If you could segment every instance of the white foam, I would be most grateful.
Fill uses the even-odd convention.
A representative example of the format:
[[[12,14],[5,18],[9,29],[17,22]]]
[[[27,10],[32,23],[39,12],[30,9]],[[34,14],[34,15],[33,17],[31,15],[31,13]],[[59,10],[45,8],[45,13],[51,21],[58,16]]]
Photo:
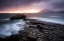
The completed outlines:
[[[19,19],[17,22],[5,23],[1,25],[0,26],[0,37],[5,38],[7,36],[9,36],[13,34],[17,34],[19,32],[17,31],[24,30],[24,27],[25,23],[22,19],[21,22]]]
[[[61,16],[49,16],[52,17],[56,17],[57,18]]]
[[[50,18],[46,18],[34,17],[30,17],[30,19],[38,19],[40,21],[52,22],[54,23],[63,24],[64,26],[64,20],[62,19],[56,19]]]

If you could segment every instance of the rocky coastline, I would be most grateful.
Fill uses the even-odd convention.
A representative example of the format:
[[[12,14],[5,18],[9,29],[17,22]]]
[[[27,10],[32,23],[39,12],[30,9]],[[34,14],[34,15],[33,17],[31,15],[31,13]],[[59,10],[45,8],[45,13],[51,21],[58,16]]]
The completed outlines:
[[[12,35],[3,39],[4,38],[0,38],[0,41],[64,41],[64,25],[53,23],[46,22],[42,21],[39,21],[35,19],[26,19],[25,18],[24,16],[23,18],[20,18],[23,19],[24,17],[25,20],[24,21],[26,22],[25,29],[18,32],[20,33],[13,35]],[[15,20],[17,18],[16,16]],[[12,17],[11,19],[13,19]]]

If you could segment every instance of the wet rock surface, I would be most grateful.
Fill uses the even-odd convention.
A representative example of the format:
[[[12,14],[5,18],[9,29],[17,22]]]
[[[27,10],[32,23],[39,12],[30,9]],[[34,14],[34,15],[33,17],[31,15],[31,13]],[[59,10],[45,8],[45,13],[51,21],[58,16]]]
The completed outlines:
[[[27,17],[23,14],[18,14],[10,18],[10,20],[21,19],[25,19]]]
[[[26,19],[25,21],[26,21],[25,29],[22,31],[23,30],[19,31],[19,33],[15,35],[11,35],[10,37],[3,38],[5,39],[0,38],[0,41],[64,41],[64,25],[57,24],[53,23],[49,23],[41,21],[39,21],[32,19],[34,20],[30,19]]]

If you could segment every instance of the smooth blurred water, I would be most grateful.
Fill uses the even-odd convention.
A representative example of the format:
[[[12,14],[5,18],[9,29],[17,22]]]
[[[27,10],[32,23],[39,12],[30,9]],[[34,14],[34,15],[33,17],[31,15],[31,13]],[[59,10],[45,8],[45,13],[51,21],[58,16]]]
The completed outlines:
[[[10,14],[3,14],[1,15],[0,16],[0,37],[5,38],[7,36],[9,36],[13,34],[17,34],[19,30],[24,30],[25,21],[21,20],[16,20],[12,21],[8,19],[13,16],[15,15],[13,14],[8,15]],[[38,19],[40,21],[53,22],[54,23],[63,24],[64,26],[64,14],[62,13],[52,13],[48,14],[50,13],[44,14],[39,14],[41,13],[37,14],[26,14],[27,18],[30,19]]]
[[[8,19],[3,19],[1,20],[0,18],[0,37],[5,38],[7,36],[9,36],[13,34],[18,34],[18,31],[23,30],[24,30],[24,28],[25,22],[22,20],[16,20],[12,21]]]
[[[49,13],[45,14],[42,14],[30,15],[29,16],[27,15],[29,19],[38,19],[40,21],[53,22],[54,23],[63,24],[64,26],[64,14],[62,13]]]

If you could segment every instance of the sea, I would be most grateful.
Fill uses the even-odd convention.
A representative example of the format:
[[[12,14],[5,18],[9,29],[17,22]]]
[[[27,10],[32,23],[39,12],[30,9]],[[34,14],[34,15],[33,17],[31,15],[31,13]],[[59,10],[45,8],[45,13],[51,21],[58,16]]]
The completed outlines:
[[[13,34],[17,34],[19,32],[17,31],[24,30],[25,25],[25,21],[22,20],[24,19],[16,20],[12,20],[14,21],[8,20],[13,16],[17,14],[9,14],[5,13],[7,14],[0,14],[0,37],[4,38]],[[49,22],[56,23],[64,25],[64,13],[48,13],[46,14],[40,13],[36,14],[25,14],[27,17],[27,19],[39,19],[37,20],[42,21]]]
[[[64,25],[64,13],[46,13],[48,14],[44,13],[46,14],[38,13],[40,14],[28,15],[26,16],[30,19],[38,19],[40,21],[50,22],[60,24]]]
[[[24,30],[25,25],[24,27],[25,24],[25,21],[21,20],[23,19],[17,20],[12,20],[14,21],[9,20],[10,18],[11,17],[15,15],[13,14],[0,14],[0,38],[4,38],[13,34],[18,34],[18,31],[23,30]]]

